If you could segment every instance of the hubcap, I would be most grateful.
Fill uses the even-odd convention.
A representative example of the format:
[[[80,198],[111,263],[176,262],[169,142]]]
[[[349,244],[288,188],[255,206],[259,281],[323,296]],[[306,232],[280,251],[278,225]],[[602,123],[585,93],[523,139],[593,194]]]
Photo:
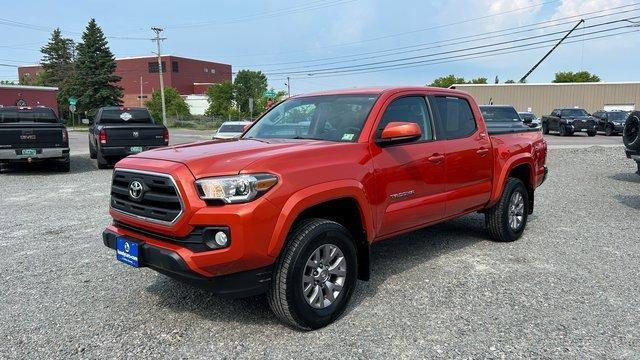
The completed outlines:
[[[515,231],[518,231],[522,225],[524,220],[524,199],[522,195],[519,191],[515,191],[511,196],[509,204],[509,212],[508,219],[510,228]]]
[[[343,253],[337,246],[330,244],[326,244],[317,248],[308,259],[304,268],[302,283],[303,294],[308,304],[314,308],[321,309],[328,307],[337,299],[343,288],[346,278],[346,270],[347,272],[346,260]]]

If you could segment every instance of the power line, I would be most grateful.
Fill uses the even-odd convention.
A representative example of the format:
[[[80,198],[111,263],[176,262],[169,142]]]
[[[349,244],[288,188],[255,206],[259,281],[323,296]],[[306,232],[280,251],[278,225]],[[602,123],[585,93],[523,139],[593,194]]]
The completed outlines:
[[[299,71],[273,72],[268,72],[266,73],[277,75],[289,75],[312,74],[320,74],[326,72],[337,71],[356,68],[393,63],[424,58],[461,52],[508,44],[516,42],[526,41],[532,39],[554,35],[565,32],[563,31],[539,36],[535,36],[514,40],[503,41],[496,43],[486,44],[465,48],[416,56],[406,57],[388,60],[358,64],[353,65],[324,68],[308,69]],[[611,24],[619,22],[626,21],[625,19],[594,25],[585,28],[592,28]],[[552,39],[537,43],[540,43],[560,40],[558,39]],[[619,28],[630,27],[626,25]],[[613,29],[606,29],[605,31],[610,31]]]
[[[560,26],[567,24],[565,20],[578,19],[591,20],[621,14],[625,14],[640,10],[640,4],[630,4],[607,9],[589,12],[567,17],[544,21],[536,23],[482,33],[417,44],[366,52],[308,60],[294,61],[266,64],[240,65],[237,67],[255,67],[309,63],[313,63],[328,60],[351,58],[358,56],[372,55],[384,53],[392,53],[378,56],[368,56],[364,58],[345,60],[345,61],[354,61],[366,59],[378,58],[406,53],[414,52],[441,47],[444,47],[504,36],[502,33],[514,30],[525,29],[506,35],[511,35]],[[613,13],[585,18],[588,15],[598,14],[614,10],[619,10],[624,9]],[[543,26],[536,26],[560,21],[564,21],[559,23]],[[486,35],[493,35],[482,38],[471,40],[466,39],[478,38]],[[438,44],[444,44],[439,46],[423,47],[427,45],[436,45]],[[318,65],[330,65],[330,63],[317,64]],[[464,40],[466,41],[452,42],[457,40]],[[266,71],[280,70],[278,69],[271,69]],[[627,9],[630,7],[637,7],[632,9]]]

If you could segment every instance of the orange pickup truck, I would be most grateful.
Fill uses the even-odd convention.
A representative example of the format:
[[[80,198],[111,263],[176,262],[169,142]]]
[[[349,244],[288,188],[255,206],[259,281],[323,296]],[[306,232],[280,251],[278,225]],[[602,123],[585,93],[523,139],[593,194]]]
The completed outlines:
[[[103,244],[115,250],[117,259],[135,267],[148,267],[159,272],[211,290],[220,295],[242,296],[266,293],[275,315],[287,324],[302,329],[317,329],[334,321],[346,307],[358,279],[367,280],[370,276],[370,247],[378,241],[474,212],[484,212],[489,236],[497,241],[514,241],[524,233],[528,215],[533,212],[535,189],[545,181],[547,146],[539,130],[523,126],[489,130],[473,97],[455,90],[417,87],[335,90],[299,96],[280,102],[247,129],[239,139],[217,140],[172,146],[132,155],[117,163],[112,178],[110,212],[114,222],[103,231]]]

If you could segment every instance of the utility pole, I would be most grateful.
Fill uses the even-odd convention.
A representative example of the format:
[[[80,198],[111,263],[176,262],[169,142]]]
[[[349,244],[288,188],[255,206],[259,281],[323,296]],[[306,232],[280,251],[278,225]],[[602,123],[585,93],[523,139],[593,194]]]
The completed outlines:
[[[165,38],[161,38],[160,33],[164,30],[161,28],[153,27],[150,29],[156,33],[156,37],[150,40],[156,41],[157,45],[158,67],[159,71],[160,87],[161,96],[163,125],[167,126],[166,115],[166,110],[164,88],[163,71],[161,55],[161,49],[160,42],[167,39]]]
[[[526,80],[531,73],[536,70],[536,69],[547,57],[551,55],[551,54],[566,38],[582,24],[586,21],[582,19],[555,45],[538,63],[535,64],[533,68],[522,77],[519,81],[519,83],[525,83]]]
[[[140,74],[139,82],[140,88],[139,101],[140,107],[143,107],[143,100],[144,96],[143,91],[143,85],[148,84],[148,82],[144,82],[143,80],[143,76],[141,75]]]
[[[290,86],[290,78],[291,77],[287,76],[287,84],[286,82],[288,95],[289,99],[291,97]]]

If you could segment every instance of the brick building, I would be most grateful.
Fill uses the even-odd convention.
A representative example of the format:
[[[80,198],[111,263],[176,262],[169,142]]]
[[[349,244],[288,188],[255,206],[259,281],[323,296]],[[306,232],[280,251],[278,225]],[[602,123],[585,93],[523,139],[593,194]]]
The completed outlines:
[[[231,65],[168,55],[164,55],[162,58],[165,87],[173,87],[183,96],[205,93],[210,85],[226,81],[232,81],[232,69]],[[123,78],[118,85],[124,88],[124,96],[123,101],[125,106],[138,106],[151,97],[152,92],[159,89],[159,68],[156,56],[142,56],[116,59],[117,68],[115,73]],[[19,78],[29,77],[34,78],[42,70],[40,66],[22,66],[18,68]]]
[[[5,106],[46,106],[51,108],[58,114],[57,102],[56,100],[58,88],[52,87],[31,86],[11,85],[0,85],[0,105]]]

